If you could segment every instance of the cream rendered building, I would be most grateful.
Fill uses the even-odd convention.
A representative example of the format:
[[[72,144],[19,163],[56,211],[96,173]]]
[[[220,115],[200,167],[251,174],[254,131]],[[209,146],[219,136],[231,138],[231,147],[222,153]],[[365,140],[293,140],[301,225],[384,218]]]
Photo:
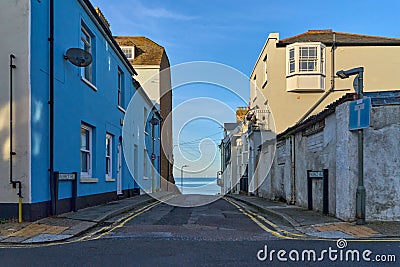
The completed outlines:
[[[294,36],[279,41],[279,33],[270,33],[252,71],[250,78],[250,108],[265,109],[267,102],[274,117],[277,134],[294,125],[325,95],[326,97],[310,115],[320,112],[326,106],[342,96],[347,92],[353,92],[353,78],[342,80],[334,77],[337,71],[349,69],[356,67],[364,67],[364,91],[371,91],[394,90],[400,88],[400,77],[398,69],[400,65],[400,39],[335,32],[331,30],[313,30]]]
[[[160,107],[161,113],[163,120],[161,124],[161,176],[165,179],[161,179],[161,185],[162,189],[172,189],[175,187],[169,188],[165,182],[167,180],[174,184],[172,160],[173,162],[172,147],[172,96],[170,68],[170,63],[164,47],[145,37],[141,36],[116,36],[116,40],[138,74],[135,78],[141,85],[146,93],[153,102]]]

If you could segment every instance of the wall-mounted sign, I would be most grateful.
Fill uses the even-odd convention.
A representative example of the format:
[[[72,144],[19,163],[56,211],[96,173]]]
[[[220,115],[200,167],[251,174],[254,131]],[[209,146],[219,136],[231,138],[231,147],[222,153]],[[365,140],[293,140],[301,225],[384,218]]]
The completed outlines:
[[[349,126],[349,130],[357,130],[366,128],[370,126],[370,122],[371,102],[371,98],[364,98],[350,102]]]
[[[58,179],[61,181],[72,181],[76,179],[76,177],[74,173],[59,173],[58,176],[59,174]]]

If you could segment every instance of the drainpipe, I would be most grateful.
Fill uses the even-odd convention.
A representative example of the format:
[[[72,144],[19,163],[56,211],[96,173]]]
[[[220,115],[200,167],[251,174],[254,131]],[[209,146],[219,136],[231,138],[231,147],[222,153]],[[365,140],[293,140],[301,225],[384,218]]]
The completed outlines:
[[[9,169],[10,178],[9,176],[10,181],[10,185],[11,183],[14,189],[18,184],[18,194],[19,198],[18,207],[18,222],[21,223],[22,221],[22,182],[17,180],[13,180],[13,158],[16,154],[16,153],[13,149],[13,78],[13,71],[16,67],[16,65],[12,63],[15,58],[15,55],[11,54],[10,57],[10,102],[9,106],[10,108],[9,112],[10,120],[9,118],[10,128],[10,140],[9,144],[10,156],[10,171]]]
[[[56,186],[54,172],[54,0],[50,0],[49,5],[50,3],[50,25],[49,32],[50,35],[48,39],[49,43],[49,60],[50,58],[49,67],[49,114],[49,158],[50,156],[49,163],[49,177],[50,185],[51,207],[51,215],[56,215],[56,205],[55,192]]]

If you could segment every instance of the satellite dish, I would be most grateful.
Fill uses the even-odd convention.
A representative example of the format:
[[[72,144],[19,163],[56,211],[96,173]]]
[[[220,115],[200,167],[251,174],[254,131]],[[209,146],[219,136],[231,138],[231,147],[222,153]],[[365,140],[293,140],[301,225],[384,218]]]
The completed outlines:
[[[85,67],[91,64],[92,62],[92,55],[88,52],[80,48],[71,48],[69,49],[68,49],[65,56],[64,57],[65,59],[70,61],[73,65],[75,65],[79,67]]]

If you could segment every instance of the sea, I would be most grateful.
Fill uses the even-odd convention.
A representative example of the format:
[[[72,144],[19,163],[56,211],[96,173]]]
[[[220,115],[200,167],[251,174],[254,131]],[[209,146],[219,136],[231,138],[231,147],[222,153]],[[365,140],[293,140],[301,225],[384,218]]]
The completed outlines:
[[[175,177],[175,183],[179,190],[183,191],[183,194],[195,194],[212,195],[216,195],[220,194],[221,190],[221,189],[217,184],[217,178],[203,177],[197,177],[183,178],[183,180],[179,177]],[[183,183],[183,187],[182,189],[182,185]]]

